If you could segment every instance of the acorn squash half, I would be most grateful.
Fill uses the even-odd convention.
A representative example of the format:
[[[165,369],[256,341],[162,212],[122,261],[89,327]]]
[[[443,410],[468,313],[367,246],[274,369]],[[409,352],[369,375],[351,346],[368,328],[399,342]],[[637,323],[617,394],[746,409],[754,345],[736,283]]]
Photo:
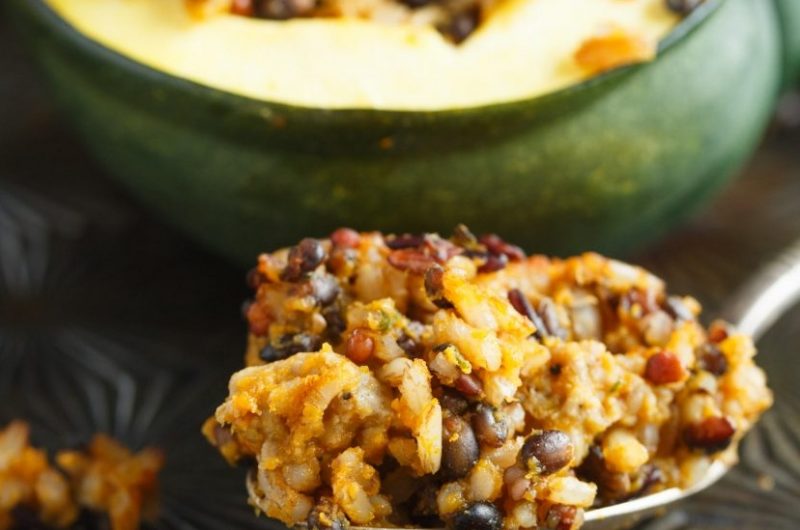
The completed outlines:
[[[126,186],[178,226],[223,253],[248,261],[260,247],[287,244],[306,234],[322,235],[339,225],[388,231],[446,230],[462,221],[482,231],[496,231],[544,252],[565,252],[578,249],[619,250],[662,232],[715,191],[750,154],[761,135],[779,89],[783,67],[782,34],[774,2],[760,0],[710,0],[668,33],[655,60],[581,81],[566,75],[525,94],[495,96],[492,76],[485,76],[486,90],[452,84],[440,99],[392,100],[401,90],[393,88],[359,101],[306,98],[297,79],[297,102],[273,101],[268,96],[174,72],[176,64],[158,65],[128,49],[120,53],[98,43],[85,21],[67,21],[42,0],[7,0],[15,19],[30,42],[60,102],[97,158]],[[491,19],[459,46],[470,46],[470,39],[503,39],[503,34],[480,36],[491,29]],[[215,63],[219,48],[198,46],[196,60]],[[226,19],[222,23],[266,26],[292,23]],[[244,70],[254,66],[230,52],[231,69]],[[196,36],[191,27],[170,37],[184,44]],[[296,73],[316,71],[313,54]],[[109,17],[105,22],[123,28],[126,20]],[[328,21],[301,21],[308,29]],[[336,50],[339,40],[330,38],[326,43]],[[492,61],[503,62],[504,54],[495,54]],[[164,50],[175,43],[162,40]]]

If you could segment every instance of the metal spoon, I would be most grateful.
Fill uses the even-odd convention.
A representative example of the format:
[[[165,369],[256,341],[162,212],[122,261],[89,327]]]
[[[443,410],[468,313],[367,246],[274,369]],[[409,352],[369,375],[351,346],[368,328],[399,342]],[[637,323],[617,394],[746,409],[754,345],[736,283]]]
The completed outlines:
[[[759,271],[726,301],[722,315],[725,320],[732,323],[741,332],[749,335],[756,341],[790,308],[800,299],[800,240],[797,240]],[[723,477],[732,465],[717,461],[710,466],[706,477],[688,489],[672,488],[619,504],[586,511],[584,530],[621,530],[629,527],[645,517],[653,515],[667,506],[707,488]]]
[[[731,297],[724,306],[722,316],[740,331],[758,340],[782,314],[800,299],[800,241],[799,239],[758,272]],[[683,489],[674,487],[642,497],[606,507],[585,511],[585,523],[581,530],[625,530],[646,517],[655,515],[670,505],[707,488],[719,480],[730,469],[731,464],[716,460],[710,467],[705,477],[689,488]],[[369,527],[351,527],[352,530],[394,530]],[[442,530],[411,528],[407,530]]]

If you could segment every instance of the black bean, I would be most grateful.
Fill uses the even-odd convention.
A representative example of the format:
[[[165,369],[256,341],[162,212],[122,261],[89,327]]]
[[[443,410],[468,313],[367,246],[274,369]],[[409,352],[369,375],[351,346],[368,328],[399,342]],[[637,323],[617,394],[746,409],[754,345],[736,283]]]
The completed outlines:
[[[597,484],[598,488],[598,497],[603,501],[607,502],[620,500],[628,496],[631,490],[631,483],[630,476],[626,473],[621,473],[612,471],[607,467],[602,453],[602,449],[598,446],[594,445],[590,449],[586,457],[578,469],[578,476],[589,481]]]
[[[508,299],[509,301],[517,312],[526,317],[533,323],[536,329],[534,336],[541,341],[547,334],[546,326],[543,320],[533,308],[523,293],[518,289],[511,289],[508,294]]]
[[[669,9],[677,13],[684,15],[691,13],[695,9],[701,4],[702,4],[703,0],[666,0],[666,3]]]
[[[462,395],[455,391],[447,388],[445,388],[439,398],[442,408],[458,416],[463,415],[469,408],[470,404]]]
[[[473,417],[472,422],[473,428],[480,442],[491,447],[501,447],[505,442],[509,431],[507,423],[498,411],[486,404],[479,404]]]
[[[502,527],[502,515],[500,511],[494,504],[487,502],[477,502],[470,505],[455,515],[452,520],[452,526],[454,530],[500,530]]]
[[[291,248],[289,252],[286,267],[281,274],[281,279],[288,282],[298,282],[304,278],[321,264],[326,259],[326,252],[322,245],[318,240],[310,238],[304,238],[298,245]]]
[[[263,361],[268,363],[280,360],[286,357],[283,351],[279,349],[275,346],[271,344],[267,344],[260,352],[260,357]]]
[[[442,309],[452,308],[453,304],[446,299],[444,295],[444,287],[443,283],[444,273],[444,269],[436,263],[425,271],[424,284],[427,295],[433,304]]]
[[[699,356],[699,362],[700,368],[709,372],[716,376],[721,376],[728,370],[728,362],[726,357],[716,344],[708,343],[701,348],[701,352]]]
[[[350,525],[345,515],[339,506],[328,497],[322,497],[310,512],[306,521],[308,530],[347,530]]]
[[[661,351],[648,358],[645,368],[644,377],[653,384],[660,385],[671,384],[680,381],[685,377],[686,373],[678,356],[671,352],[667,351]]]
[[[541,475],[549,475],[563,468],[571,462],[573,455],[573,445],[568,435],[562,431],[556,430],[546,430],[540,433],[534,434],[526,439],[519,453],[521,462],[524,468],[534,471]]]
[[[346,354],[349,359],[359,364],[364,363],[372,357],[375,349],[375,342],[368,332],[362,328],[356,328],[352,333],[348,339],[346,346]]]
[[[330,305],[322,309],[321,314],[326,321],[325,336],[326,340],[334,345],[341,342],[341,335],[347,327],[345,318],[342,313],[341,309],[335,305]]]
[[[688,426],[684,429],[683,436],[684,441],[690,448],[703,450],[707,454],[715,453],[726,449],[732,441],[736,430],[729,420],[723,417],[709,417],[698,423],[692,424]]]
[[[319,349],[321,342],[319,338],[306,333],[299,333],[294,335],[284,335],[275,343],[269,343],[260,351],[260,358],[266,362],[271,362],[283,359],[300,352],[312,352]]]
[[[449,415],[443,420],[442,443],[442,473],[450,480],[462,478],[468,474],[479,458],[479,446],[471,426],[462,417]]]
[[[336,278],[328,274],[314,275],[311,280],[311,284],[313,295],[319,304],[324,307],[329,305],[335,301],[339,295],[341,291],[340,287]]]
[[[419,343],[412,337],[405,333],[402,333],[400,337],[396,339],[396,342],[401,349],[408,355],[412,357],[419,357],[422,353],[422,345]]]

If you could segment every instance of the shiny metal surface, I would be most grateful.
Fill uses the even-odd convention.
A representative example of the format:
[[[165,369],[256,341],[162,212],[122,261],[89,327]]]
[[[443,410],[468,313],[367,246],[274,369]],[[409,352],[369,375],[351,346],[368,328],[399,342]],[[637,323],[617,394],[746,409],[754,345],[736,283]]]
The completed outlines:
[[[739,330],[752,336],[757,340],[790,308],[800,299],[800,239],[791,245],[754,276],[727,302],[723,311],[723,317],[728,321],[734,323]]]

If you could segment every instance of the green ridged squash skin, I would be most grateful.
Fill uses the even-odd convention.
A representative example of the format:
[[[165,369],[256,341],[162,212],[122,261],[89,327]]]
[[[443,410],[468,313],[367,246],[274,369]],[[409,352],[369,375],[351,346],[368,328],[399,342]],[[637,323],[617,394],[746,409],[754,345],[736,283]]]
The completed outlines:
[[[478,232],[493,231],[535,252],[566,253],[590,249],[616,253],[664,232],[716,191],[753,151],[763,131],[781,84],[783,56],[779,20],[773,3],[762,0],[727,0],[650,64],[626,69],[551,95],[523,101],[469,109],[428,112],[398,112],[374,110],[331,110],[297,107],[239,97],[177,79],[136,64],[94,44],[67,26],[37,0],[6,0],[54,90],[55,96],[95,156],[117,180],[168,220],[213,249],[248,264],[259,251],[293,243],[305,235],[322,236],[339,226],[400,232],[439,230],[447,234],[458,221],[466,223]]]
[[[786,84],[790,86],[796,84],[800,79],[800,0],[776,0],[780,20],[784,39],[785,61],[785,76]]]

